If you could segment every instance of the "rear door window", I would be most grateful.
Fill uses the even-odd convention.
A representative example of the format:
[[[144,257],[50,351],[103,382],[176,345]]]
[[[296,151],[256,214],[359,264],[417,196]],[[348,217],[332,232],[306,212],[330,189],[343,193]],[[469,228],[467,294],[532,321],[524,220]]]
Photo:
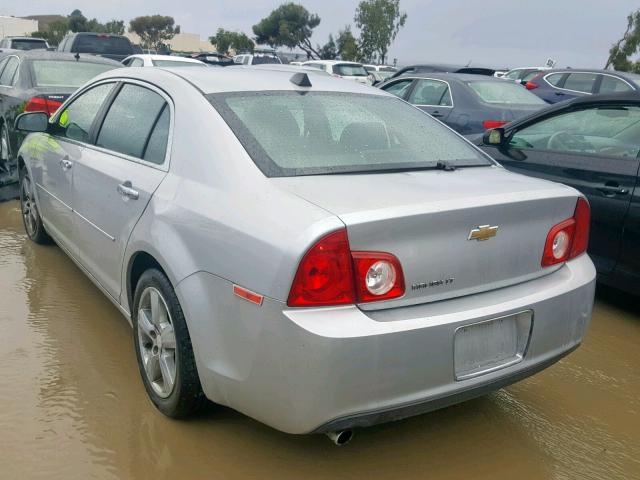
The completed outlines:
[[[14,85],[16,80],[18,68],[20,63],[18,58],[12,56],[7,59],[5,66],[0,75],[0,85],[5,86],[10,86]]]
[[[566,89],[586,93],[591,93],[598,76],[596,73],[570,73],[564,83],[563,89]]]
[[[406,80],[401,80],[384,87],[383,89],[387,92],[395,95],[401,98],[404,98],[413,81],[411,78]]]
[[[452,106],[452,100],[449,85],[445,82],[437,80],[426,79],[424,80],[418,80],[410,96],[408,101],[414,105],[429,106]]]
[[[163,150],[166,146],[168,131],[168,111],[166,101],[157,93],[141,86],[130,84],[125,84],[111,105],[98,135],[96,145],[100,147],[133,157],[147,160],[153,163],[161,164],[164,160]],[[159,130],[156,135],[156,126]]]
[[[88,142],[92,125],[99,111],[108,95],[114,87],[114,83],[106,83],[94,87],[78,96],[58,117],[59,134],[67,138],[83,142]]]
[[[624,81],[618,78],[611,76],[607,75],[603,75],[601,84],[599,89],[599,93],[603,94],[608,93],[612,93],[632,91],[632,87]]]

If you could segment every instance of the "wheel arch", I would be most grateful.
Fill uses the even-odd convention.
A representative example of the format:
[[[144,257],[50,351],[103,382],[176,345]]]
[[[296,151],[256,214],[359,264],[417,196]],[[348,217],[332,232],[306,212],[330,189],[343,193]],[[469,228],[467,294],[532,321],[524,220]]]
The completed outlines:
[[[130,313],[133,313],[133,299],[138,282],[143,273],[148,269],[155,268],[162,272],[175,287],[175,285],[167,271],[159,260],[152,254],[145,250],[138,250],[131,255],[128,262],[126,272],[126,298]]]

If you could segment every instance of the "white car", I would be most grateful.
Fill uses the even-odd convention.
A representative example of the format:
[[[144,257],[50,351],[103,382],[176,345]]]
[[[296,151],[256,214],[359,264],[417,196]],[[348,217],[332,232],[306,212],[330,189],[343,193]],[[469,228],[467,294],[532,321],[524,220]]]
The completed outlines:
[[[336,77],[354,81],[366,85],[373,85],[374,80],[361,63],[354,62],[331,60],[314,60],[312,61],[304,62],[301,66],[308,66],[323,70]]]
[[[254,54],[242,54],[234,56],[233,59],[234,63],[244,65],[250,65],[273,64],[282,64],[282,62],[278,56],[274,53],[268,52],[254,52]]]
[[[136,54],[126,58],[121,62],[128,67],[172,67],[195,66],[206,66],[206,64],[198,60],[179,56],[144,54]]]

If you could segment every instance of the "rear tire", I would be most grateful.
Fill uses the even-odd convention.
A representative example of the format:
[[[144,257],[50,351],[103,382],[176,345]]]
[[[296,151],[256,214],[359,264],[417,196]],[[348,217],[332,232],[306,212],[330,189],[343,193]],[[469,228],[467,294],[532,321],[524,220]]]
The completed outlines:
[[[5,124],[1,124],[0,127],[0,173],[4,172],[7,173],[10,171],[10,166],[11,162],[10,153],[9,137],[7,128]]]
[[[20,201],[23,224],[28,237],[34,242],[38,244],[51,244],[52,240],[46,231],[37,207],[34,194],[34,189],[27,169],[23,168],[20,173],[19,182],[20,180]]]
[[[192,346],[184,315],[174,290],[166,276],[157,269],[149,269],[142,274],[136,286],[132,316],[136,354],[139,368],[147,394],[156,407],[165,415],[172,418],[183,418],[194,414],[205,404],[206,400],[202,390],[197,370]]]

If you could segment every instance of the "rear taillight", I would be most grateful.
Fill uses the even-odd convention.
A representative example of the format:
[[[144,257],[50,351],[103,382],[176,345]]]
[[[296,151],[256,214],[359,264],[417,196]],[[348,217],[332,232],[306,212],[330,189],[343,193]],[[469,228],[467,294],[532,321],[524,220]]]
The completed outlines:
[[[500,120],[484,120],[483,123],[483,127],[486,129],[490,129],[502,127],[508,123],[508,121]]]
[[[34,97],[29,100],[25,106],[24,111],[27,112],[44,112],[51,116],[62,104],[62,102],[41,97]]]
[[[309,249],[301,261],[293,281],[287,303],[291,307],[325,306],[349,304],[385,300],[402,296],[405,290],[403,273],[398,259],[389,253],[379,252],[351,252],[346,230],[342,229],[325,236]]]
[[[535,89],[539,87],[538,83],[536,83],[539,79],[543,77],[544,73],[545,72],[541,72],[537,74],[524,84],[524,85],[527,90],[531,90]]]
[[[360,252],[352,252],[352,256],[354,264],[356,292],[357,296],[359,302],[366,302],[397,298],[403,295],[405,289],[403,272],[398,259],[394,256],[388,253],[380,252]]]
[[[564,262],[580,255],[587,250],[589,232],[590,212],[590,208],[586,199],[581,197],[577,200],[574,216],[552,227],[547,236],[542,259],[542,266],[549,266]]]

